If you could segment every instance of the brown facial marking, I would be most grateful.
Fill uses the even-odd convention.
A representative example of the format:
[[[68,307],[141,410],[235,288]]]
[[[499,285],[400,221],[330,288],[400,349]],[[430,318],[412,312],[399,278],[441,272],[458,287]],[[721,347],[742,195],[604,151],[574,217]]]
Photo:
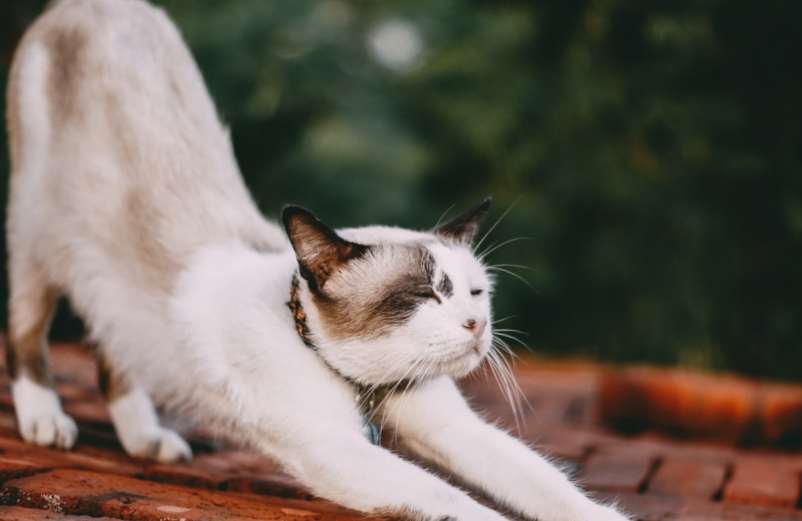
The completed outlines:
[[[111,402],[130,391],[130,383],[127,378],[112,368],[107,358],[98,350],[97,358],[98,380],[98,384],[102,393],[108,402]]]
[[[370,249],[366,246],[350,242],[338,236],[334,231],[319,220],[309,211],[297,206],[286,206],[282,213],[282,218],[286,231],[297,257],[300,274],[308,283],[310,288],[318,297],[325,298],[329,297],[326,293],[324,287],[327,280],[337,271],[344,268],[347,262],[363,256]]]
[[[325,298],[315,298],[315,302],[328,333],[333,337],[341,339],[357,337],[368,338],[379,336],[402,324],[412,316],[417,308],[429,299],[438,299],[432,287],[435,268],[435,261],[427,249],[421,245],[409,247],[404,253],[404,259],[396,259],[406,265],[400,270],[401,275],[378,288],[371,290],[372,298],[356,299],[336,295]]]
[[[453,284],[451,280],[444,272],[440,281],[437,286],[437,289],[444,297],[449,298],[453,295],[454,291]]]

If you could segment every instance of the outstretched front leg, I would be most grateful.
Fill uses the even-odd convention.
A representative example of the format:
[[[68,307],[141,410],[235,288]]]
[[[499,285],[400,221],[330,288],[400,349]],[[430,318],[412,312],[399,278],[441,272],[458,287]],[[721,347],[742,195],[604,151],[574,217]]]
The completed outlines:
[[[588,498],[557,468],[521,442],[495,427],[484,422],[471,410],[450,378],[442,377],[407,393],[391,396],[384,410],[385,420],[397,432],[402,443],[416,454],[456,474],[466,482],[486,493],[499,503],[519,512],[527,518],[540,521],[626,521],[626,517],[610,507],[597,504]]]
[[[378,446],[371,445],[359,429],[349,429],[341,424],[317,424],[314,429],[309,429],[309,418],[292,426],[285,421],[281,431],[296,433],[292,438],[283,437],[281,442],[263,443],[262,449],[283,464],[287,471],[317,495],[353,509],[376,515],[390,515],[413,521],[506,521],[503,516],[479,504],[465,493],[419,467]],[[275,435],[264,435],[262,440],[277,439]]]

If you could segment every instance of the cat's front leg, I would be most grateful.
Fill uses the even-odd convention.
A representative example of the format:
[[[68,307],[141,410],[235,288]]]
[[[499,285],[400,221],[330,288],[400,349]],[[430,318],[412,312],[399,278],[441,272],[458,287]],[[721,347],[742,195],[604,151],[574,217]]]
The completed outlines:
[[[417,466],[400,458],[386,449],[370,444],[360,432],[345,430],[338,425],[317,424],[314,429],[319,435],[311,433],[308,425],[294,431],[304,434],[276,445],[272,443],[263,447],[268,454],[279,460],[290,473],[317,495],[353,509],[370,514],[395,516],[412,521],[505,521],[503,516],[479,504],[465,493]]]
[[[560,470],[519,441],[493,426],[482,421],[468,406],[451,379],[443,377],[402,395],[397,395],[389,399],[384,411],[386,421],[394,428],[403,444],[418,455],[452,472],[506,506],[530,519],[541,521],[626,521],[627,517],[608,506],[597,504],[584,495]]]

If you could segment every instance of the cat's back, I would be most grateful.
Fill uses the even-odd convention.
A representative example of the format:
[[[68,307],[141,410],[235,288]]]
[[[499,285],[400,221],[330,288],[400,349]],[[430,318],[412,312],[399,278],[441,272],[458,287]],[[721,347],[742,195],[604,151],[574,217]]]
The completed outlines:
[[[195,126],[197,136],[206,140],[226,142],[226,131],[220,124],[196,66],[177,29],[161,9],[152,6],[143,0],[55,0],[26,32],[15,55],[8,92],[9,105],[24,106],[35,97],[26,95],[29,90],[41,87],[37,101],[48,114],[50,126],[56,131],[70,127],[104,126],[112,132],[115,125],[138,125],[127,130],[128,139],[147,122],[152,133],[157,125],[185,133]],[[9,124],[15,134],[25,131],[24,114],[17,114]],[[63,137],[57,132],[54,138]]]
[[[62,264],[76,261],[77,247],[96,252],[136,273],[152,273],[150,280],[167,287],[186,256],[206,242],[239,239],[267,245],[280,239],[280,233],[261,219],[241,179],[226,130],[221,123],[195,63],[180,34],[164,12],[142,0],[55,0],[28,30],[15,53],[8,85],[8,123],[12,170],[9,206],[9,241],[25,242],[25,235],[35,238],[41,248],[60,251]],[[52,257],[52,251],[38,251],[41,259]],[[29,210],[35,203],[36,215]]]

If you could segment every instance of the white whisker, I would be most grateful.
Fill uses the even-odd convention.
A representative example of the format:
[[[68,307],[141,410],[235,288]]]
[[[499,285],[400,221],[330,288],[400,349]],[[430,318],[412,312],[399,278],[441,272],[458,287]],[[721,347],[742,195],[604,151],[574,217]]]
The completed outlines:
[[[516,205],[521,198],[518,198],[510,205],[494,223],[481,238],[473,248],[474,252],[478,250],[485,240]]]
[[[492,271],[496,271],[507,274],[517,279],[522,282],[528,287],[533,290],[535,290],[529,281],[519,274],[509,270],[505,268],[501,268],[497,266],[488,266],[488,270]]]
[[[500,319],[493,320],[492,323],[494,325],[511,319],[516,318],[516,315],[508,315],[508,316],[500,318]]]
[[[501,263],[503,264],[496,264],[492,266],[511,268],[521,269],[528,270],[534,272],[538,271],[535,268],[528,266],[517,264]]]
[[[451,204],[440,216],[436,222],[433,228],[437,228],[441,223],[443,219],[444,219],[454,206],[454,204]]]
[[[477,258],[482,261],[494,252],[501,248],[510,244],[524,240],[534,240],[530,237],[515,237],[494,245],[490,247],[483,252],[477,255]]]

